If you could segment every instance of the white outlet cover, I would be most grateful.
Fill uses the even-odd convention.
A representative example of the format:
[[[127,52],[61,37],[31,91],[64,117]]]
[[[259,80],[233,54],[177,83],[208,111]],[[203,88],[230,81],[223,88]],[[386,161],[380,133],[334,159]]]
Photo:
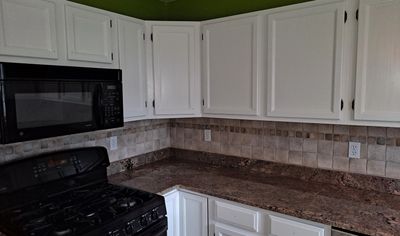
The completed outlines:
[[[204,129],[204,141],[209,142],[211,142],[211,138],[212,140],[211,135],[211,130],[206,129],[205,131]]]
[[[348,155],[349,153],[349,158],[354,158],[359,159],[361,154],[360,155],[361,149],[361,143],[357,142],[349,142],[349,150]]]
[[[118,149],[118,143],[117,138],[118,137],[114,136],[110,138],[110,150],[114,150]]]

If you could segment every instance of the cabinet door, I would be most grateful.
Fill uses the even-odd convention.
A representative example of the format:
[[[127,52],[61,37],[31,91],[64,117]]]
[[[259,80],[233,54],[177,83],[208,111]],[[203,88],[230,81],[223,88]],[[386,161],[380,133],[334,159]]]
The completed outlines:
[[[196,91],[199,81],[199,77],[196,72],[196,57],[200,57],[195,52],[197,47],[195,38],[196,36],[196,28],[192,26],[160,26],[152,26],[153,34],[153,59],[154,67],[155,111],[155,115],[188,115],[196,113],[196,108],[199,109],[199,95]]]
[[[234,228],[221,225],[220,226],[219,224],[214,226],[214,235],[217,236],[248,236],[253,235],[253,234],[237,229]]]
[[[168,228],[167,235],[170,236],[178,236],[180,235],[179,224],[180,223],[179,206],[180,202],[179,197],[179,193],[178,191],[174,191],[174,192],[164,195],[167,212],[168,224]]]
[[[40,0],[0,0],[0,54],[5,55],[31,57],[39,58],[54,59],[58,58],[57,52],[56,21],[55,13],[56,5],[54,1]]]
[[[359,16],[359,21],[357,69],[355,109],[355,119],[360,120],[393,121],[400,121],[400,52],[400,1],[384,0],[365,0],[360,1]]]
[[[270,219],[269,226],[270,224],[269,231],[269,236],[286,236],[290,235],[301,236],[323,236],[330,235],[330,233],[325,228],[303,223],[296,221],[283,218],[275,216],[269,216],[269,221]]]
[[[89,62],[112,63],[113,59],[112,50],[112,20],[110,16],[103,13],[92,10],[88,10],[70,6],[66,6],[66,19],[67,41],[67,54],[68,60],[85,61]]]
[[[204,35],[203,47],[204,85],[204,96],[205,102],[204,113],[215,114],[227,114],[256,115],[258,111],[258,94],[257,90],[258,80],[257,66],[258,60],[257,39],[258,35],[257,28],[257,17],[247,18],[205,25],[203,29]]]
[[[146,107],[145,105],[147,96],[145,68],[145,55],[144,32],[144,25],[128,19],[128,18],[118,19],[119,45],[120,68],[122,69],[123,89],[124,117],[125,121],[133,120],[146,115]]]
[[[344,1],[338,1],[333,3],[268,15],[268,100],[267,115],[276,117],[305,118],[340,119],[340,93],[342,78],[344,19]]]
[[[208,232],[208,225],[207,202],[207,198],[200,196],[183,192],[180,192],[180,199],[181,203],[180,207],[181,215],[181,234],[179,235],[186,236],[207,236]]]

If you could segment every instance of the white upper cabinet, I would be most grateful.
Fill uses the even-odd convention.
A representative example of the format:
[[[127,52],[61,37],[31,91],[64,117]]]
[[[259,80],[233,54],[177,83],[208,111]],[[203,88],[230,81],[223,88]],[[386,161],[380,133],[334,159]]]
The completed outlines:
[[[356,91],[355,104],[355,120],[384,121],[400,121],[400,26],[400,1],[386,0],[360,0],[359,17],[358,50],[357,63]]]
[[[268,16],[268,59],[267,75],[268,79],[267,100],[267,115],[274,117],[301,118],[330,119],[340,119],[341,99],[341,93],[343,54],[344,20],[345,5],[344,1],[336,1],[331,3],[275,13]]]
[[[112,18],[110,15],[102,11],[86,8],[78,8],[78,6],[65,6],[67,39],[67,60],[104,63],[113,64],[113,51],[115,42],[113,36],[114,32]]]
[[[180,192],[180,200],[181,206],[180,204],[181,214],[181,230],[180,235],[185,236],[208,236],[208,225],[207,198],[205,197],[183,192]]]
[[[27,57],[51,59],[58,59],[57,47],[56,18],[55,14],[56,8],[56,2],[45,0],[0,0],[0,55],[20,56]]]
[[[200,36],[198,23],[191,24],[175,23],[166,23],[152,26],[153,40],[153,63],[154,83],[155,115],[192,115],[200,112],[200,84],[199,71],[200,63],[199,44]]]
[[[257,48],[257,39],[259,35],[258,28],[257,17],[248,17],[240,19],[208,24],[204,25],[203,30],[203,89],[204,107],[203,112],[210,114],[254,115],[258,114],[258,90],[259,74],[257,70],[258,58],[258,53],[262,53]]]
[[[143,22],[135,21],[127,17],[121,17],[118,19],[119,47],[120,67],[122,71],[123,86],[124,120],[129,121],[137,119],[146,116],[147,112],[146,103],[147,95],[145,59],[145,48],[144,37],[145,27]]]

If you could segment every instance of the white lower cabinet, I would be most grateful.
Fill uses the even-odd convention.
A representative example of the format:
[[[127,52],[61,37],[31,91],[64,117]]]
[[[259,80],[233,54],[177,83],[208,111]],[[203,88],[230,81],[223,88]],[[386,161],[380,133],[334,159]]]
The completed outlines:
[[[284,215],[237,203],[187,191],[176,189],[164,195],[167,209],[168,225],[168,236],[268,236],[331,236],[331,227],[326,225]]]

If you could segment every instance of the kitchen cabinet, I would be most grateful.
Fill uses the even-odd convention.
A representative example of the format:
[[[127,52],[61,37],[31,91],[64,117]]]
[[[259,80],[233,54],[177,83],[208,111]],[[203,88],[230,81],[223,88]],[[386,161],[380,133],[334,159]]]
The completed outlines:
[[[203,93],[204,105],[203,112],[207,114],[250,115],[257,115],[259,102],[260,75],[258,66],[259,56],[262,52],[259,49],[258,40],[260,33],[258,29],[259,25],[257,16],[253,16],[243,18],[218,22],[205,23],[203,27],[203,45],[202,49],[203,53]]]
[[[382,121],[400,121],[400,108],[399,104],[400,96],[400,39],[400,1],[380,0],[360,0],[359,15],[358,48],[355,105],[355,120]]]
[[[168,23],[152,23],[151,29],[153,42],[152,45],[153,69],[154,83],[154,101],[155,115],[192,115],[200,113],[200,56],[200,44],[199,23]]]
[[[119,55],[120,69],[122,70],[123,90],[124,118],[125,122],[145,117],[147,113],[147,95],[145,50],[145,27],[144,22],[126,17],[120,16],[118,20],[119,46]]]
[[[65,6],[66,23],[67,59],[73,61],[92,62],[109,64],[113,64],[116,50],[116,33],[114,24],[116,23],[113,16],[104,11],[94,9],[94,8],[81,7],[76,4]]]
[[[285,236],[289,235],[304,236],[331,236],[331,227],[326,225],[296,218],[273,212],[268,211],[238,203],[217,198],[180,189],[174,189],[164,195],[167,209],[168,225],[168,236],[194,236],[198,235],[207,236],[263,236],[267,235],[272,236]]]
[[[0,55],[15,56],[50,59],[58,59],[58,46],[56,26],[56,2],[49,0],[0,0]]]
[[[181,226],[181,230],[180,235],[185,236],[208,236],[208,218],[207,209],[208,207],[207,198],[202,196],[184,192],[180,192],[180,208],[181,220],[180,224]]]
[[[343,59],[343,50],[345,1],[335,1],[333,2],[277,12],[267,16],[268,26],[267,35],[268,39],[267,82],[268,86],[267,93],[267,115],[271,117],[300,118],[328,119],[335,120],[340,119],[341,101],[341,91]]]

